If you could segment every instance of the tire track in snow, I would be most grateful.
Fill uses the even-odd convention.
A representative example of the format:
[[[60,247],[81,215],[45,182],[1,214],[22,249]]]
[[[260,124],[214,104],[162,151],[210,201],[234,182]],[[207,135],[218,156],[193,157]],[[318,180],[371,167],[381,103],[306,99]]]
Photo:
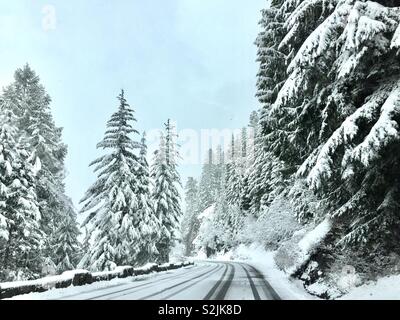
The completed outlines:
[[[157,292],[151,294],[144,297],[139,298],[138,300],[144,300],[157,295],[161,294],[166,291],[170,290],[188,282],[189,282],[204,276],[207,275],[208,277],[208,274],[213,272],[214,271],[219,268],[218,264],[217,266],[212,269],[213,270],[208,270],[205,272],[195,277],[193,277],[185,281],[181,282],[169,287],[163,289]]]
[[[104,298],[101,300],[110,300],[130,294],[143,290],[150,288],[155,285],[173,280],[174,279],[184,278],[188,275],[189,275],[194,271],[189,271],[181,275],[172,274],[162,279],[154,279],[153,281],[144,283],[136,286],[132,286],[128,288],[121,290],[106,293],[102,295],[94,297],[90,297],[90,298],[86,300],[93,300],[101,298]],[[126,292],[123,294],[118,294],[122,292]],[[204,270],[199,270],[196,272],[202,271]]]
[[[255,275],[256,278],[260,279],[260,280],[262,283],[262,288],[266,297],[270,297],[272,301],[273,300],[281,300],[280,296],[277,293],[272,287],[269,283],[260,272],[259,270],[258,270],[254,267],[248,264],[246,264],[251,270]]]
[[[224,299],[229,288],[230,287],[235,274],[235,270],[233,265],[229,263],[228,262],[228,266],[230,267],[230,272],[228,277],[227,280],[223,281],[222,282],[222,286],[218,293],[216,295],[214,300],[222,300]]]
[[[179,290],[171,294],[164,298],[166,300],[188,289],[192,287],[200,282],[204,281],[209,275],[219,272],[223,267],[221,264],[215,271],[210,271],[210,273],[206,275],[207,276],[200,279],[195,282],[190,284]]]
[[[260,296],[252,278],[249,271],[246,268],[243,264],[240,264],[240,265],[243,269],[245,272],[247,277],[250,284],[251,289],[255,300],[261,300]]]
[[[161,283],[168,280],[168,281],[174,278],[184,277],[192,272],[191,267],[188,271],[178,275],[174,274],[168,274],[167,276],[160,279],[156,278],[151,281],[146,281],[145,283],[135,284],[134,286],[130,286],[121,290],[109,292],[97,296],[91,297],[89,297],[85,300],[93,300],[108,296],[110,296],[117,293],[124,292],[128,290],[136,289],[137,288],[148,287],[156,283]],[[118,285],[96,289],[94,290],[69,296],[70,297],[74,296],[78,296],[88,294],[95,291],[104,291],[109,289],[113,287],[121,286],[125,286],[127,284],[120,284]],[[137,280],[133,282],[140,281],[141,280]],[[67,297],[65,297],[60,298],[63,299]]]
[[[225,264],[225,269],[223,275],[221,277],[208,293],[203,299],[204,300],[211,300],[212,295],[214,294],[222,282],[226,274],[228,269],[228,266],[229,265]]]

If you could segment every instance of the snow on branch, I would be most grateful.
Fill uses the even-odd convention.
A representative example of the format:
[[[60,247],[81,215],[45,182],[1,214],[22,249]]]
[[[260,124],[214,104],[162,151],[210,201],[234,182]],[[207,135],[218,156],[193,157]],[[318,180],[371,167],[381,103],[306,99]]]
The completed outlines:
[[[365,157],[371,159],[372,155],[366,156],[373,151],[367,147],[371,144],[379,145],[380,139],[388,139],[385,135],[386,129],[383,127],[388,124],[395,125],[388,117],[390,106],[394,106],[388,102],[389,91],[387,86],[383,86],[381,89],[376,91],[369,99],[366,103],[356,110],[353,114],[346,118],[340,127],[336,130],[322,147],[312,168],[307,178],[308,183],[312,189],[318,189],[322,186],[322,181],[331,177],[333,164],[332,156],[338,151],[339,147],[345,147],[345,155],[342,162],[343,169],[355,158],[357,157],[365,161]],[[383,104],[381,117],[371,131],[364,142],[353,150],[354,140],[358,135],[360,130],[359,125],[361,121],[369,123],[373,122],[382,104]],[[389,131],[393,134],[394,127]]]
[[[367,166],[378,157],[380,151],[393,141],[399,140],[400,136],[399,131],[399,125],[395,119],[400,113],[400,81],[399,81],[386,100],[382,107],[380,116],[378,120],[362,143],[359,145],[352,151],[351,158],[357,159],[364,164],[363,165]]]

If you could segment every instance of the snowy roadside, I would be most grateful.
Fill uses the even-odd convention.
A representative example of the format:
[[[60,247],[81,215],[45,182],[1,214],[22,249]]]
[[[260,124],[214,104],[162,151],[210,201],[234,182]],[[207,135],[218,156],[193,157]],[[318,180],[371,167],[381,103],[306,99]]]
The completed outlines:
[[[125,278],[114,278],[114,279],[97,282],[81,286],[71,286],[66,288],[54,289],[56,288],[43,292],[38,292],[26,294],[19,295],[3,300],[56,300],[70,296],[85,294],[89,294],[95,291],[103,289],[109,289],[113,290],[114,287],[132,284],[132,282],[149,279],[153,278],[154,276],[168,273],[171,271],[161,271],[159,272],[153,272],[145,275],[141,275],[133,276]],[[189,266],[181,268],[184,269],[190,268],[193,266]]]
[[[392,276],[383,277],[374,282],[369,283],[360,286],[353,289],[348,293],[339,298],[339,300],[400,300],[400,275],[394,275]]]
[[[212,260],[223,261],[235,261],[247,263],[253,266],[259,270],[274,289],[283,300],[323,300],[307,292],[303,285],[301,280],[291,279],[288,274],[278,268],[275,263],[274,259],[275,251],[265,251],[261,245],[257,244],[248,245],[241,245],[235,249],[223,254],[216,255]],[[360,286],[351,288],[349,292],[336,299],[341,300],[400,300],[400,275],[393,275],[380,278],[376,281],[369,282]],[[205,260],[206,258],[200,255],[197,259]]]
[[[271,285],[278,294],[283,300],[320,300],[319,298],[310,294],[305,290],[301,281],[300,280],[290,279],[288,275],[277,267],[274,261],[274,256],[275,252],[271,251],[265,251],[260,244],[253,244],[248,246],[242,245],[235,249],[223,255],[217,255],[213,260],[226,261],[235,260],[235,261],[247,263],[257,268],[264,277]],[[203,260],[205,258],[200,256],[198,258]]]
[[[38,293],[39,292],[20,295],[15,296],[4,300],[56,300],[66,296],[80,294],[104,288],[127,284],[133,282],[132,277],[123,279],[117,278],[111,280],[98,282],[91,284],[86,285],[77,287],[71,286],[67,288],[53,289],[44,292]],[[138,281],[138,277],[145,277],[143,276],[139,276],[134,278]]]

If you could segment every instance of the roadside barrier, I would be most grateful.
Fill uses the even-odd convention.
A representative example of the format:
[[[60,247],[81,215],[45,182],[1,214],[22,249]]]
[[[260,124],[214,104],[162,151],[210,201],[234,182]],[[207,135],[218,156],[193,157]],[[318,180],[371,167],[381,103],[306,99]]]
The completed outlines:
[[[116,278],[124,278],[141,275],[149,274],[155,272],[159,272],[176,269],[189,266],[195,264],[191,261],[185,261],[187,262],[172,263],[168,263],[160,265],[156,264],[148,264],[142,267],[136,268],[129,266],[121,266],[116,268],[112,271],[96,272],[92,273],[86,270],[77,270],[67,271],[60,275],[47,277],[34,280],[0,283],[0,300],[23,294],[47,291],[53,289],[66,288],[72,286],[81,286],[100,281],[107,281]]]

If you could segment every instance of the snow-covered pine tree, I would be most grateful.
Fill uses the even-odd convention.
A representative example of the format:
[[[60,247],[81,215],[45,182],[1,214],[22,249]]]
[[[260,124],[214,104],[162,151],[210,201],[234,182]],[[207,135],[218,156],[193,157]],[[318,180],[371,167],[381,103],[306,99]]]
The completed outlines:
[[[199,223],[198,216],[200,212],[199,207],[199,192],[197,182],[193,177],[189,177],[185,186],[185,202],[186,206],[181,225],[183,242],[185,246],[185,255],[190,256],[193,252],[194,247],[193,242],[196,237],[197,237],[199,229]]]
[[[268,150],[268,145],[264,134],[261,127],[262,126],[258,119],[252,115],[250,125],[253,128],[254,136],[252,152],[248,155],[247,160],[250,164],[244,172],[244,180],[243,184],[244,190],[242,194],[241,205],[242,210],[256,217],[260,216],[263,210],[267,208],[278,195],[285,190],[287,183],[284,178],[285,166],[283,162],[278,159],[272,152]]]
[[[241,132],[240,143],[240,150],[241,148],[240,157],[243,159],[241,160],[245,160],[247,157],[247,152],[248,132],[246,127],[243,127]]]
[[[152,197],[154,203],[156,215],[160,221],[161,225],[160,236],[157,243],[157,248],[159,253],[158,262],[169,262],[169,255],[177,229],[178,229],[181,216],[180,199],[178,188],[180,185],[180,178],[177,169],[178,154],[175,129],[169,119],[165,125],[165,136],[163,132],[160,137],[160,145],[158,150],[156,151],[152,167],[152,177],[155,184]]]
[[[279,154],[280,148],[284,148],[290,143],[286,137],[286,132],[273,127],[269,114],[270,109],[286,79],[286,70],[287,64],[293,56],[294,49],[287,50],[282,44],[286,37],[285,32],[285,25],[289,15],[301,1],[295,0],[272,0],[267,9],[262,10],[262,17],[260,22],[261,30],[255,42],[258,49],[257,54],[257,59],[259,66],[257,77],[256,95],[261,105],[260,111],[252,113],[249,126],[252,130],[252,141],[245,160],[245,166],[242,159],[241,181],[240,186],[242,190],[240,198],[240,205],[241,209],[255,216],[259,215],[262,208],[268,205],[275,196],[283,190],[283,179],[287,179],[294,170],[288,171],[287,165],[277,159],[273,153]],[[228,184],[228,200],[236,197]],[[230,174],[231,183],[239,180]],[[278,149],[275,143],[275,139],[281,139]],[[228,170],[232,172],[231,165],[228,165]],[[238,185],[233,189],[238,191]]]
[[[257,128],[259,124],[259,117],[257,112],[253,111],[250,116],[249,121],[247,132],[246,150],[245,155],[243,171],[243,191],[242,196],[240,200],[240,206],[243,211],[247,212],[250,207],[251,197],[249,193],[251,183],[253,182],[250,179],[249,174],[251,170],[254,165],[255,157],[255,137],[257,133]]]
[[[228,250],[237,244],[238,239],[237,235],[243,226],[244,214],[239,205],[240,201],[239,195],[242,189],[242,181],[237,182],[237,178],[242,179],[241,173],[247,158],[241,143],[232,136],[231,145],[228,151],[229,155],[228,164],[225,163],[224,150],[219,146],[215,154],[210,150],[208,154],[209,158],[209,162],[213,166],[204,165],[202,173],[202,182],[199,186],[199,195],[198,199],[200,208],[197,218],[200,224],[198,233],[193,242],[196,248],[204,250],[208,257],[218,251],[224,250]],[[202,187],[212,190],[211,195],[207,198],[203,196],[206,192],[201,192]],[[192,196],[186,198],[186,203],[190,212],[191,204],[194,203]]]
[[[76,222],[75,212],[71,211],[70,214],[64,216],[63,221],[59,224],[57,229],[55,233],[55,239],[56,241],[54,245],[55,254],[57,258],[55,262],[58,272],[61,273],[65,271],[75,269],[79,261],[81,250],[79,243],[77,239],[80,233],[78,226]]]
[[[14,82],[5,89],[3,97],[3,101],[4,108],[11,110],[16,115],[19,134],[25,136],[25,141],[40,159],[41,163],[41,169],[37,176],[36,190],[41,216],[41,227],[47,236],[46,239],[46,247],[43,253],[45,257],[50,257],[54,260],[59,259],[54,254],[54,250],[52,250],[52,244],[55,240],[54,233],[58,226],[64,218],[74,208],[65,194],[64,178],[65,174],[64,160],[67,153],[67,148],[61,139],[62,129],[56,126],[52,117],[50,107],[51,99],[40,82],[39,78],[29,65],[25,65],[24,67],[16,71],[14,77]]]
[[[45,238],[43,233],[40,229],[40,222],[41,216],[36,194],[36,175],[40,168],[40,162],[28,148],[26,142],[17,134],[16,121],[13,112],[2,105],[0,120],[0,265],[1,269],[0,280],[21,280],[35,278],[40,274],[42,250]]]
[[[160,222],[155,212],[151,197],[151,188],[152,184],[149,167],[147,159],[147,153],[146,134],[143,132],[139,157],[139,166],[137,170],[138,188],[137,194],[139,203],[138,206],[137,219],[139,219],[139,226],[142,237],[141,238],[141,249],[136,259],[138,265],[143,265],[149,262],[154,262],[158,254],[156,243],[160,235]]]
[[[229,204],[227,200],[225,187],[221,187],[220,195],[217,199],[214,205],[214,211],[207,224],[203,228],[202,232],[207,234],[201,236],[200,239],[207,250],[208,255],[215,253],[215,252],[226,251],[238,244],[237,239],[237,235],[243,224],[243,213],[237,204]]]
[[[311,151],[319,145],[319,125],[321,118],[322,105],[327,99],[330,88],[328,84],[330,74],[329,65],[332,61],[332,56],[328,55],[320,58],[309,70],[304,72],[303,83],[299,82],[296,74],[292,73],[292,67],[299,55],[304,41],[311,35],[314,28],[323,22],[333,10],[337,0],[299,1],[286,0],[281,8],[286,10],[284,28],[286,34],[277,48],[287,55],[286,63],[287,65],[285,81],[278,93],[264,112],[264,129],[267,134],[269,149],[273,151],[280,159],[285,161],[289,173],[295,172],[298,166]],[[328,34],[326,39],[321,39],[321,44],[328,43],[334,46]],[[296,90],[296,94],[292,91],[292,87]]]
[[[214,162],[214,166],[213,183],[215,190],[215,198],[217,199],[221,193],[222,191],[222,184],[226,183],[225,182],[225,173],[226,169],[225,158],[225,152],[222,147],[221,145],[218,145],[215,152],[213,156]]]
[[[170,203],[169,207],[172,214],[178,222],[174,227],[171,223],[171,229],[170,233],[172,234],[174,239],[176,235],[176,232],[179,228],[179,223],[182,217],[181,202],[180,194],[178,188],[182,187],[181,179],[178,170],[178,160],[180,159],[180,155],[178,150],[179,146],[177,142],[178,136],[174,123],[169,119],[165,125],[166,149],[165,148],[166,162],[169,169],[171,179],[170,186]]]
[[[229,152],[230,156],[228,161],[226,165],[225,186],[225,192],[226,200],[229,204],[234,205],[239,205],[241,201],[243,192],[243,174],[242,159],[241,154],[242,152],[241,143],[236,142],[241,138],[232,136],[231,144]]]
[[[398,220],[397,216],[399,183],[395,172],[399,172],[399,83],[400,75],[399,52],[399,38],[400,6],[391,0],[385,1],[326,0],[314,1],[307,0],[297,4],[285,23],[286,36],[280,47],[284,50],[292,49],[294,53],[287,68],[287,78],[268,112],[268,124],[272,130],[268,137],[275,152],[285,164],[294,169],[299,167],[298,174],[307,176],[308,183],[312,189],[316,190],[330,210],[337,223],[338,236],[343,244],[360,244],[368,241],[398,243]]]
[[[255,156],[255,142],[257,134],[259,127],[259,116],[257,111],[253,111],[250,116],[249,118],[248,131],[248,137],[246,155],[246,168],[248,168],[252,166],[254,162]]]
[[[202,211],[206,209],[216,201],[218,187],[219,187],[216,159],[214,159],[214,154],[212,149],[210,148],[207,153],[207,157],[202,167],[202,171],[199,186],[199,210]]]
[[[269,104],[273,100],[283,83],[285,72],[285,66],[286,56],[278,49],[280,42],[284,36],[283,26],[284,22],[282,15],[280,12],[284,0],[272,0],[267,9],[262,10],[262,17],[259,23],[261,30],[256,39],[255,43],[258,49],[257,54],[257,60],[259,63],[259,70],[257,74],[257,90],[256,95],[261,104]]]
[[[89,227],[90,248],[81,261],[80,266],[88,267],[93,270],[111,270],[117,265],[135,265],[137,256],[142,251],[142,230],[140,226],[141,222],[138,217],[139,205],[138,182],[137,171],[140,166],[139,157],[134,152],[141,147],[140,143],[132,140],[131,135],[139,135],[138,131],[132,127],[135,120],[134,112],[126,101],[123,89],[118,97],[119,107],[108,122],[104,138],[96,147],[110,151],[90,164],[98,174],[96,182],[89,188],[81,201],[83,205],[81,213],[88,212],[88,217],[83,224]]]

